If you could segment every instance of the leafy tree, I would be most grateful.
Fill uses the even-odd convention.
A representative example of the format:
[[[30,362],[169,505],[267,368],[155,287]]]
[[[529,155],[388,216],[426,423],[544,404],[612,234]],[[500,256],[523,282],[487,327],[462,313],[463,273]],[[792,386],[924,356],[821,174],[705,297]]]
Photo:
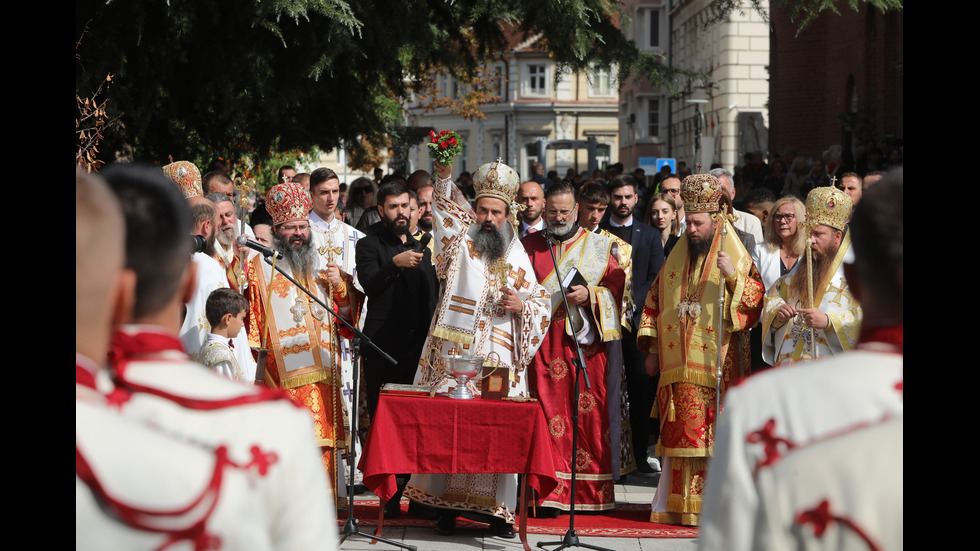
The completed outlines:
[[[838,7],[840,0],[713,0],[712,9],[714,16],[714,22],[725,20],[734,12],[742,12],[746,9],[753,9],[761,13],[764,17],[768,19],[768,11],[767,6],[780,7],[789,7],[791,11],[791,19],[798,23],[797,32],[801,31],[810,23],[825,11],[840,15]],[[867,4],[884,13],[894,10],[901,10],[903,6],[903,0],[844,0],[851,10],[858,11],[862,4]]]
[[[555,59],[565,70],[583,70],[594,64],[607,67],[618,63],[622,77],[631,72],[669,86],[675,73],[661,57],[641,51],[619,31],[618,5],[607,0],[398,0],[263,0],[77,0],[76,5],[76,37],[87,27],[76,64],[76,89],[94,89],[109,71],[115,76],[109,95],[115,111],[122,114],[122,125],[103,142],[102,152],[129,143],[137,158],[153,160],[207,156],[218,150],[231,159],[252,151],[306,149],[315,144],[327,149],[343,142],[349,149],[358,147],[357,136],[377,145],[386,132],[397,140],[402,117],[400,99],[436,68],[478,77],[478,69],[507,49],[510,38],[540,35]]]

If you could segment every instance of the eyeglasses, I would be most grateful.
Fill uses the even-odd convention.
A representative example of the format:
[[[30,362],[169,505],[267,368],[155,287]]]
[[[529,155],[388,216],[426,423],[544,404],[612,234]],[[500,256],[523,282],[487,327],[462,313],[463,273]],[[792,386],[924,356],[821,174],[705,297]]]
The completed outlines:
[[[569,210],[556,210],[550,209],[546,211],[549,216],[557,216],[566,217],[570,216],[573,211]]]
[[[305,231],[309,229],[309,224],[291,224],[287,225],[283,225],[281,229],[285,232],[301,232]]]
[[[775,214],[774,219],[776,222],[783,221],[789,222],[795,219],[795,214]]]

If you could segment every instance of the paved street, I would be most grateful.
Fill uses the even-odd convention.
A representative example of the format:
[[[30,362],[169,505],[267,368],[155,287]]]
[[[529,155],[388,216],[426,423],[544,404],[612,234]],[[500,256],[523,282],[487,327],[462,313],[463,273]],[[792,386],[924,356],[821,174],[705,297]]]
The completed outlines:
[[[488,531],[470,531],[457,528],[455,536],[440,536],[435,534],[432,528],[385,527],[382,536],[393,541],[415,545],[420,551],[519,550],[521,546],[519,539],[504,539],[490,535]],[[650,551],[695,551],[695,539],[616,538],[591,537],[580,537],[581,542],[619,551]],[[616,485],[616,502],[627,503],[650,503],[655,492],[657,479],[646,479],[629,475],[625,481]],[[381,543],[372,546],[368,538],[354,538],[347,541],[341,546],[342,550],[382,551],[397,548]],[[549,542],[561,540],[562,535],[548,535],[528,534],[528,542],[536,549],[537,542]],[[373,494],[367,493],[356,499],[377,499]],[[363,531],[374,532],[372,527],[362,527]]]

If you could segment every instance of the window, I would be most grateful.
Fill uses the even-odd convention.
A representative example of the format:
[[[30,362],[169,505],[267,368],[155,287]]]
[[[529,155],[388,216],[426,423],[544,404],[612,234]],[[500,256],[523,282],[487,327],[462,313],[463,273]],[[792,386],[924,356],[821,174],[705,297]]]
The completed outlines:
[[[665,11],[663,7],[643,7],[638,10],[635,26],[635,38],[638,44],[641,48],[646,50],[657,49],[666,49],[667,35]]]
[[[546,72],[547,68],[545,65],[531,64],[528,67],[527,93],[533,95],[547,95],[546,80]]]
[[[503,65],[498,64],[493,67],[493,91],[500,101],[506,101],[506,80],[505,69]]]
[[[649,141],[660,141],[665,121],[662,116],[665,112],[662,105],[662,98],[659,96],[649,96],[639,98],[638,103],[638,109],[636,125],[636,132],[637,138],[642,138],[653,139]]]
[[[453,98],[452,92],[452,88],[454,85],[453,79],[447,75],[443,74],[438,77],[437,85],[439,90],[438,97],[443,98]]]
[[[589,76],[589,85],[590,95],[595,96],[609,96],[615,94],[615,78],[614,69],[610,68],[605,69],[596,67],[591,72]]]

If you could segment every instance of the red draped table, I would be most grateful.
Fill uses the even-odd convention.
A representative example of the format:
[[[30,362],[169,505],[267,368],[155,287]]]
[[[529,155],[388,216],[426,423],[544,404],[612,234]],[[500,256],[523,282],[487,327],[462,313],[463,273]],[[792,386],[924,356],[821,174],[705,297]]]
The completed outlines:
[[[526,541],[526,484],[530,484],[540,495],[548,495],[557,485],[552,453],[553,445],[541,407],[537,402],[523,403],[484,399],[461,400],[442,397],[414,397],[381,395],[359,466],[365,485],[382,499],[382,504],[393,496],[396,490],[395,473],[523,473],[521,492],[520,533],[525,549],[530,549]]]

